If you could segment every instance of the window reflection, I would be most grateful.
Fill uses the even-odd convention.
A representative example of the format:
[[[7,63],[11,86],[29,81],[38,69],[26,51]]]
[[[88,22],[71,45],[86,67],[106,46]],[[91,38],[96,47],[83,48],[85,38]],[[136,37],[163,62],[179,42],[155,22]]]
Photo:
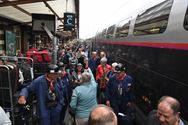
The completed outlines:
[[[136,21],[134,30],[133,34],[136,35],[141,35],[156,34],[163,33],[166,29],[168,21],[170,11],[172,6],[173,0],[167,0],[163,2],[142,12],[138,15]]]

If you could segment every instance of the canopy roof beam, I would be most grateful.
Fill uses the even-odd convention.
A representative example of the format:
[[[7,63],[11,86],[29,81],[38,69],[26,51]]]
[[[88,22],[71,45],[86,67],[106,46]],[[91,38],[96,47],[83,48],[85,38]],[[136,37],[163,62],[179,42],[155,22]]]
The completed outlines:
[[[0,2],[0,7],[8,6],[12,6],[20,4],[18,5],[22,4],[25,4],[38,2],[51,1],[55,1],[53,0],[24,0],[10,1],[7,0],[5,1],[1,3]]]
[[[28,16],[32,16],[30,15],[32,14],[27,11],[16,5],[13,5],[13,7],[28,15]]]
[[[60,16],[59,18],[59,16],[53,9],[46,1],[43,1],[46,6],[47,7],[51,10],[49,11],[53,11],[52,12],[56,17],[57,15],[58,20],[60,20],[64,25],[64,23],[61,18]]]

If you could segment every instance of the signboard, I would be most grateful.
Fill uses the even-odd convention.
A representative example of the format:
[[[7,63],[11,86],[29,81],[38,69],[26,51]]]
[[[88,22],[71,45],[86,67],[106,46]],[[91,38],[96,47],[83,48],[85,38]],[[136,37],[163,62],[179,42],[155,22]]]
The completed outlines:
[[[50,30],[48,31],[55,32],[56,32],[56,17],[55,15],[45,14],[34,14],[33,12],[32,17],[32,30],[35,32],[44,32],[44,28],[43,30],[42,25],[44,25]]]
[[[64,13],[64,31],[72,31],[72,30],[75,26],[75,14],[71,13]]]
[[[16,34],[10,31],[6,31],[5,33],[5,37],[6,49],[6,55],[11,56],[15,56],[16,54]]]

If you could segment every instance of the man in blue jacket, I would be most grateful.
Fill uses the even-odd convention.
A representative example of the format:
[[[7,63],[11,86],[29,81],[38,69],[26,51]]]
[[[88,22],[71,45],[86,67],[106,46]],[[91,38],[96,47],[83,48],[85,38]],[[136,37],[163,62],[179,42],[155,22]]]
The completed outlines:
[[[63,62],[59,62],[58,64],[59,70],[60,75],[58,79],[61,84],[61,89],[62,87],[61,91],[62,91],[61,93],[64,98],[64,103],[62,107],[62,110],[60,114],[60,124],[64,125],[65,124],[64,120],[66,113],[67,107],[69,106],[70,100],[72,93],[72,86],[71,86],[68,74],[65,70],[65,66]]]
[[[110,81],[107,83],[106,92],[106,105],[112,108],[117,116],[118,113],[126,113],[128,111],[132,104],[133,99],[133,95],[132,90],[133,82],[132,77],[126,74],[125,71],[125,67],[122,63],[118,63],[116,67],[115,68],[115,76],[114,76],[108,80]]]
[[[61,93],[61,86],[57,81],[57,77],[59,76],[58,71],[58,66],[53,64],[51,64],[48,66],[48,70],[46,74],[38,77],[29,85],[22,89],[18,102],[20,104],[26,104],[26,98],[27,98],[29,93],[33,91],[36,95],[38,105],[37,105],[39,120],[39,124],[42,125],[54,125],[58,124],[60,115],[60,112],[62,108],[63,102],[63,97]]]

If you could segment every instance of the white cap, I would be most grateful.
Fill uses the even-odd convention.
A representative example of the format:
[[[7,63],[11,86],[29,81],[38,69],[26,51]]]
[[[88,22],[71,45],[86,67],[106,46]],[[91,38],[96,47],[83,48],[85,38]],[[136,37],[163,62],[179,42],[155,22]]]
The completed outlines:
[[[119,64],[115,62],[113,63],[112,64],[113,69],[114,68]]]

